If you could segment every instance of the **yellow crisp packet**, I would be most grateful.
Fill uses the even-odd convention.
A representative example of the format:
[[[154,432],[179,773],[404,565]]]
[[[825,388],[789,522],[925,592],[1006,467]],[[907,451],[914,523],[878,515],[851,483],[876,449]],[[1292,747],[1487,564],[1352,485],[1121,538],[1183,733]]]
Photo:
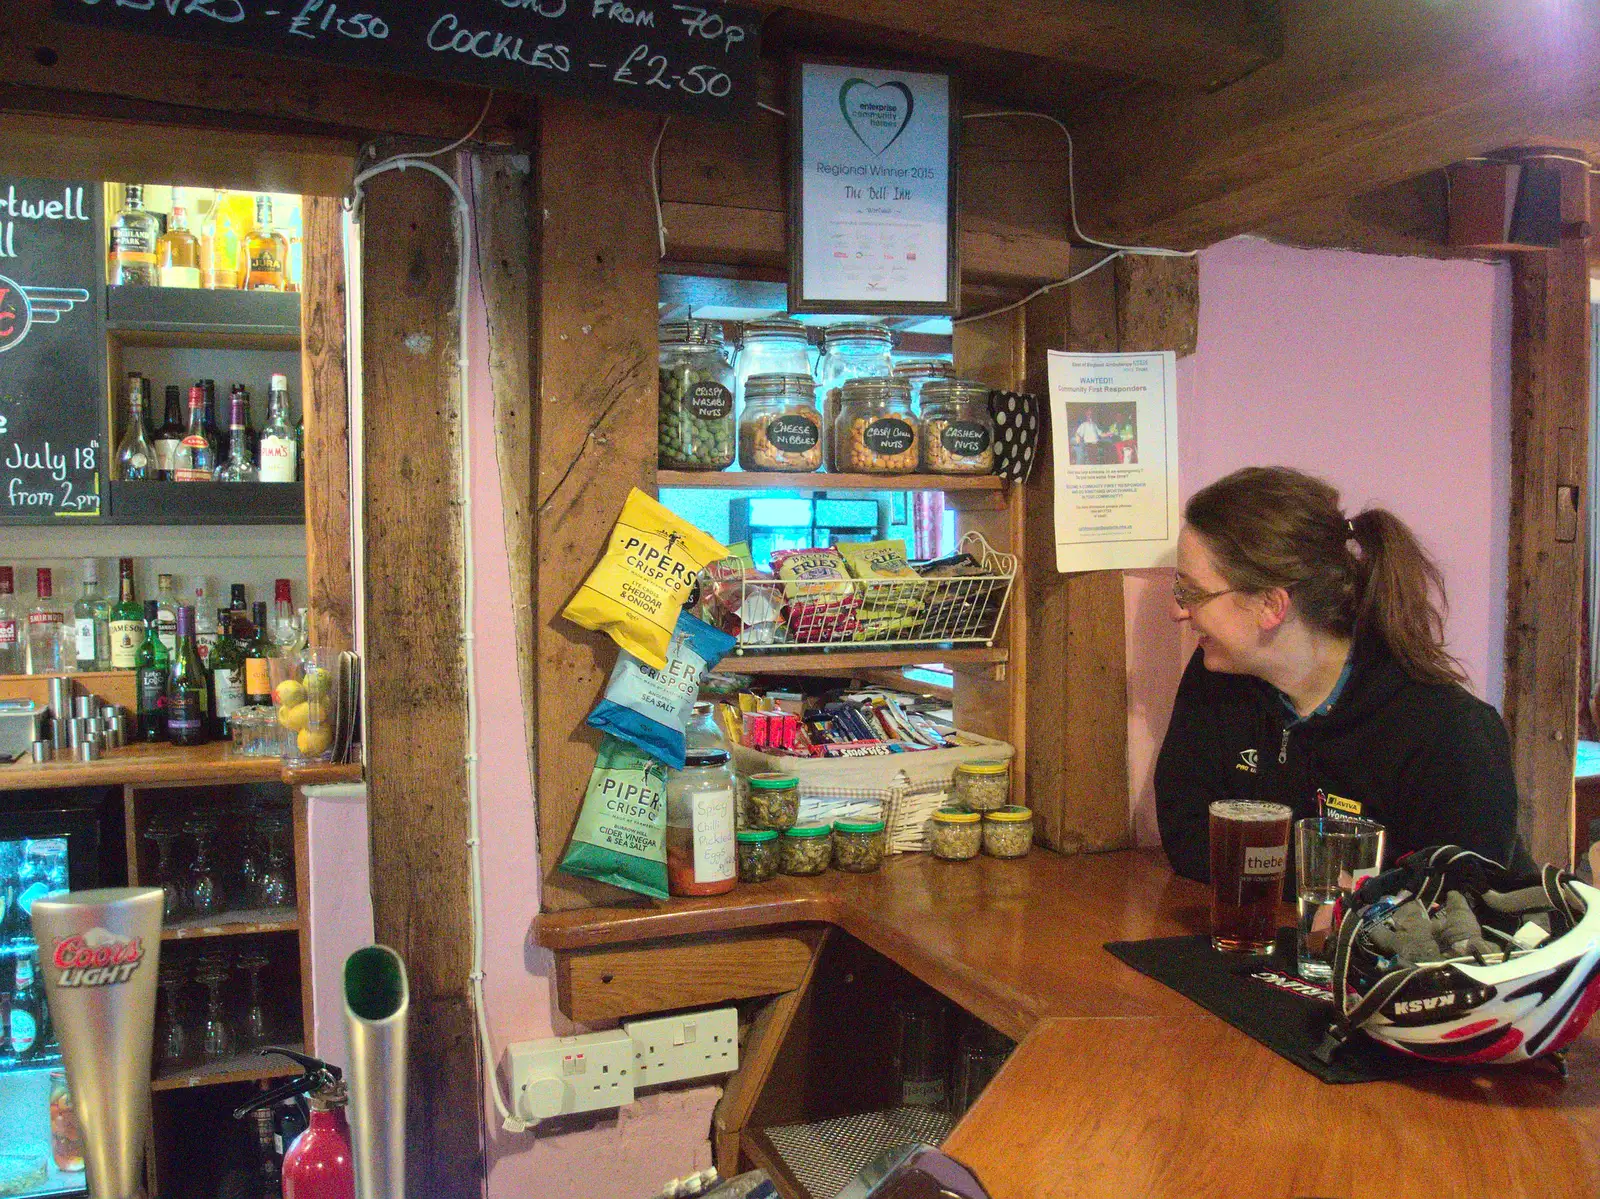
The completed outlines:
[[[723,545],[636,488],[631,490],[600,562],[562,612],[565,617],[586,628],[605,632],[622,648],[656,669],[665,669],[667,651],[680,611],[703,567],[728,555]]]
[[[846,567],[854,577],[864,580],[885,579],[899,579],[920,580],[921,576],[908,564],[905,541],[900,538],[873,542],[839,542],[836,546],[845,561]]]

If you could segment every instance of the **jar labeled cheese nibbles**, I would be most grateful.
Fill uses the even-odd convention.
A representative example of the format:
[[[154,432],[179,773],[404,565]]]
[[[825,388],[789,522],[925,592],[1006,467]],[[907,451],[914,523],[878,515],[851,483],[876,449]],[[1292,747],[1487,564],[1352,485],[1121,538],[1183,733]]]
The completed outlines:
[[[662,468],[685,470],[722,470],[733,463],[735,450],[734,373],[718,323],[692,320],[661,325],[659,337],[658,461]]]
[[[784,831],[794,826],[797,820],[799,799],[799,785],[796,776],[773,772],[749,775],[746,780],[747,788],[745,800],[744,823],[748,828]]]
[[[976,812],[987,812],[1003,808],[1009,803],[1010,793],[1009,762],[1005,760],[985,760],[960,763],[955,768],[951,796],[954,805]]]
[[[994,467],[994,425],[988,406],[989,389],[983,384],[957,379],[930,379],[922,387],[922,468],[933,473],[956,474],[990,474]]]
[[[932,852],[936,858],[953,861],[969,860],[979,855],[982,843],[982,814],[956,807],[946,807],[935,812],[932,824]]]
[[[744,385],[745,402],[739,427],[739,460],[743,470],[808,472],[818,470],[822,461],[821,418],[815,403],[815,386],[809,374],[769,374],[751,377]]]
[[[850,380],[843,385],[840,411],[833,430],[837,471],[890,474],[914,472],[918,467],[920,440],[918,423],[911,409],[909,387],[904,380],[877,378]]]
[[[736,833],[737,849],[738,877],[740,882],[753,883],[768,881],[778,873],[780,856],[779,833],[771,829],[745,829]]]
[[[982,819],[984,853],[997,858],[1014,858],[1026,855],[1031,845],[1033,830],[1033,814],[1029,808],[1018,806],[1008,806],[985,814]]]
[[[847,872],[862,873],[875,871],[881,867],[886,851],[885,822],[879,821],[838,821],[833,824],[834,864],[837,869]]]
[[[818,875],[826,871],[832,858],[832,841],[830,825],[822,824],[794,826],[780,836],[781,849],[780,868],[783,874],[803,876]]]

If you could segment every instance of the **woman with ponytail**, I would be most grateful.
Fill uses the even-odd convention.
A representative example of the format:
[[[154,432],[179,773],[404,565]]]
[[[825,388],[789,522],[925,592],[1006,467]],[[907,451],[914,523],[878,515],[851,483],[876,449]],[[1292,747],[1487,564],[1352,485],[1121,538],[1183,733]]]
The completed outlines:
[[[1300,817],[1344,814],[1374,820],[1386,827],[1388,859],[1429,844],[1455,843],[1509,865],[1516,841],[1517,802],[1508,737],[1497,711],[1465,690],[1463,670],[1444,647],[1445,598],[1441,573],[1408,527],[1390,512],[1375,508],[1346,516],[1336,489],[1320,479],[1288,468],[1246,468],[1214,482],[1190,498],[1179,538],[1172,619],[1188,625],[1200,643],[1184,674],[1155,773],[1157,808],[1164,849],[1177,872],[1207,882],[1209,869],[1209,803],[1219,799],[1251,799],[1283,803]]]

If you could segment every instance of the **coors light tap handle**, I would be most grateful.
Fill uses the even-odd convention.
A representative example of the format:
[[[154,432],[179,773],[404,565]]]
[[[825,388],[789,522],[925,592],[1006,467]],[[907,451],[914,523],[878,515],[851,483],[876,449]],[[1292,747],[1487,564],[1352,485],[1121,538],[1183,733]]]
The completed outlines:
[[[36,900],[31,911],[34,936],[38,943],[50,1012],[61,1044],[69,1086],[84,1138],[87,1179],[92,1199],[134,1199],[142,1194],[142,1164],[150,1117],[150,1078],[163,900],[160,888],[118,888],[56,893]]]

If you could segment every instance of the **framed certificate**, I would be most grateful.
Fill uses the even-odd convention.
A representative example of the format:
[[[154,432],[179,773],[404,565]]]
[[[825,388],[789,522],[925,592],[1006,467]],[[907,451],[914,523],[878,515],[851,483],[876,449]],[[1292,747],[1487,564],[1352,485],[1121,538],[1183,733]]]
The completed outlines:
[[[951,73],[802,55],[791,60],[789,122],[791,148],[788,307],[794,313],[953,314],[959,306],[959,270],[957,237],[959,124],[955,80]]]

